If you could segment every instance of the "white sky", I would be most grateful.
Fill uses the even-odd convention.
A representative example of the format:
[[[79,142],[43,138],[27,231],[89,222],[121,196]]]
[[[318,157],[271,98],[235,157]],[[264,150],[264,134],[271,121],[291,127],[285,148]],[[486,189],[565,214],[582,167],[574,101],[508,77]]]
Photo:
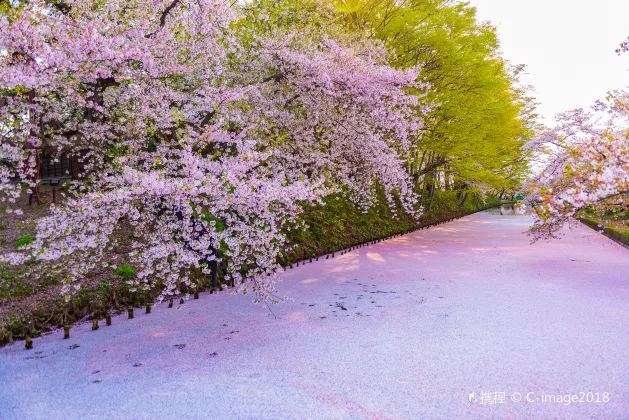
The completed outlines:
[[[538,111],[547,125],[553,125],[553,115],[566,110],[591,105],[595,100],[604,98],[608,91],[629,86],[629,53],[618,56],[615,51],[622,42],[629,37],[629,0],[469,0],[470,4],[477,7],[478,18],[483,21],[490,20],[497,28],[504,57],[514,63],[527,65],[527,75],[522,78],[523,82],[535,86],[535,97],[541,102]]]

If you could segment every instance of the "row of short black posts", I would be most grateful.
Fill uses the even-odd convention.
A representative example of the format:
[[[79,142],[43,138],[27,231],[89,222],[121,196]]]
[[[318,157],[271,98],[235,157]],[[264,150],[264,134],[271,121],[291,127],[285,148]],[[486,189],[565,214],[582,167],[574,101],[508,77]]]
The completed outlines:
[[[227,266],[224,260],[219,264],[217,260],[210,261],[211,275],[211,291],[214,292],[219,289],[218,278],[218,270],[221,269],[226,273]],[[64,339],[70,339],[70,333],[71,325],[66,322],[63,328],[64,332]],[[25,349],[33,349],[33,342],[31,337],[27,334],[25,342]],[[95,315],[92,320],[92,330],[95,331],[99,329],[99,320]],[[110,313],[106,311],[105,316],[106,326],[112,326],[112,318]],[[127,308],[128,319],[134,319],[134,308]],[[197,285],[194,292],[194,299],[199,299],[199,293],[200,285]],[[145,306],[145,313],[150,315],[152,306],[149,302]],[[174,303],[172,298],[170,297],[168,307],[172,308]],[[184,304],[184,298],[180,297],[180,304]],[[12,342],[12,334],[10,337]],[[67,319],[67,313],[65,317]]]

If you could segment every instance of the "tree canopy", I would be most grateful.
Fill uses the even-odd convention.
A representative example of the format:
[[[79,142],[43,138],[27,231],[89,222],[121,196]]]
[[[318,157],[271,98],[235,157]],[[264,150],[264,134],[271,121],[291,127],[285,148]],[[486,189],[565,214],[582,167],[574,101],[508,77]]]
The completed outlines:
[[[464,3],[426,1],[377,1],[259,0],[230,3],[223,0],[35,1],[1,3],[0,106],[0,195],[10,208],[24,187],[37,189],[36,164],[38,153],[78,157],[82,164],[63,205],[53,207],[50,215],[39,220],[35,241],[0,259],[15,264],[38,260],[37,271],[64,279],[64,295],[90,285],[90,273],[102,262],[104,251],[117,245],[116,233],[124,228],[132,239],[130,258],[139,271],[132,285],[139,289],[163,287],[165,297],[190,282],[195,273],[208,273],[208,263],[219,258],[219,250],[228,264],[228,277],[244,292],[253,289],[262,300],[272,295],[278,255],[283,251],[286,229],[305,225],[299,218],[302,203],[322,203],[322,198],[339,192],[365,210],[374,205],[377,189],[383,190],[391,209],[419,217],[437,189],[494,192],[516,189],[528,169],[523,143],[531,137],[534,103],[516,79],[521,68],[508,65],[500,56],[494,28],[476,20],[475,10]]]

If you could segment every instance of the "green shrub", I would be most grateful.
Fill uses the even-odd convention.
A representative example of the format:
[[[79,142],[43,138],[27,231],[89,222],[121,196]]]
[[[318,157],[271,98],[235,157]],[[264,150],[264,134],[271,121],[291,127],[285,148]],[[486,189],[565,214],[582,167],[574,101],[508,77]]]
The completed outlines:
[[[10,299],[18,297],[29,296],[34,292],[33,286],[28,282],[23,280],[21,277],[24,271],[11,272],[6,267],[0,266],[0,298]]]
[[[134,277],[136,273],[135,272],[133,268],[126,264],[123,265],[118,267],[113,270],[113,273],[118,275],[122,277],[126,280],[128,280]]]
[[[32,244],[30,243],[34,242],[34,237],[31,235],[24,235],[17,240],[16,244],[16,248],[20,248]]]

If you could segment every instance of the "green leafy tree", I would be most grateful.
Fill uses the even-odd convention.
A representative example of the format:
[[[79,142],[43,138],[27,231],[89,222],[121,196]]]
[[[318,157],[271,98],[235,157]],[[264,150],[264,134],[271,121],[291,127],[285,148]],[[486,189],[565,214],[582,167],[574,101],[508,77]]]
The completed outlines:
[[[336,9],[344,15],[343,21],[346,27],[382,40],[395,54],[392,64],[402,68],[420,64],[425,67],[422,76],[432,86],[427,99],[438,105],[433,112],[426,135],[421,138],[414,155],[409,157],[409,169],[428,191],[436,184],[443,187],[463,189],[474,186],[497,191],[518,189],[528,171],[527,154],[521,147],[533,136],[535,124],[535,102],[530,96],[530,89],[519,87],[518,78],[524,66],[511,67],[501,56],[495,28],[488,23],[480,23],[476,17],[476,9],[463,2],[436,0],[345,0],[335,2]]]

